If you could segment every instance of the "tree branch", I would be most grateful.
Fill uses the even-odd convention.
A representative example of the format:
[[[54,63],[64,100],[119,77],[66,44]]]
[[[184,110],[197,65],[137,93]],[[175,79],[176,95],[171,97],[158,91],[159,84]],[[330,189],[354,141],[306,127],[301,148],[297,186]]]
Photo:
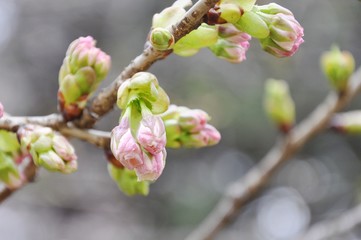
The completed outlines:
[[[133,60],[130,63],[113,82],[112,84],[102,90],[90,103],[86,109],[84,109],[82,116],[79,120],[75,121],[75,123],[78,127],[85,128],[91,128],[99,118],[109,112],[113,107],[116,101],[117,95],[117,90],[123,81],[131,77],[136,73],[142,71],[146,71],[154,63],[159,60],[164,58],[171,53],[171,50],[163,51],[159,51],[148,45],[143,52]],[[176,41],[187,34],[194,29],[199,26],[204,16],[219,0],[200,0],[188,10],[182,20],[181,20],[170,29]]]
[[[300,237],[296,240],[320,240],[329,239],[332,237],[340,235],[346,233],[351,230],[355,227],[361,224],[361,205],[359,205],[345,212],[341,215],[334,219],[329,220],[325,220],[319,223],[317,223],[313,226]]]
[[[317,107],[310,116],[293,129],[289,134],[279,139],[273,147],[260,162],[245,175],[233,183],[229,185],[220,201],[198,228],[193,231],[187,238],[187,240],[211,239],[235,217],[240,209],[251,199],[255,196],[255,194],[265,186],[275,171],[304,145],[309,140],[322,130],[326,128],[333,115],[344,107],[357,95],[361,88],[361,67],[355,72],[351,78],[348,90],[342,95],[338,95],[333,92],[328,95],[324,102]]]
[[[16,131],[21,125],[28,124],[33,124],[50,127],[53,129],[58,131],[64,135],[68,137],[73,137],[90,143],[101,148],[108,149],[110,142],[110,133],[102,131],[90,129],[80,129],[75,127],[70,123],[64,123],[61,115],[55,114],[44,116],[22,117],[11,116],[7,115],[0,119],[0,129],[4,129],[10,131]]]

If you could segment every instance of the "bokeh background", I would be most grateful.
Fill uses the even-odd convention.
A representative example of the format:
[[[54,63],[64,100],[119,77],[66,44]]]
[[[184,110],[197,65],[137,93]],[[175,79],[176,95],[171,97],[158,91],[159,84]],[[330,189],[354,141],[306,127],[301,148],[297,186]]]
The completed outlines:
[[[319,69],[319,55],[334,43],[354,53],[358,66],[361,62],[361,29],[360,24],[361,2],[354,0],[315,0],[293,1],[280,0],[276,2],[292,10],[305,29],[305,42],[293,58],[277,59],[262,51],[257,41],[253,40],[247,55],[247,61],[240,64],[231,64],[215,58],[205,49],[190,59],[171,55],[166,60],[158,62],[149,70],[156,75],[174,104],[204,109],[212,116],[212,122],[221,132],[223,137],[220,144],[212,148],[193,150],[169,150],[166,168],[161,178],[151,186],[151,194],[147,197],[127,197],[119,191],[108,175],[102,151],[86,143],[72,140],[78,151],[80,167],[78,172],[68,176],[41,171],[35,183],[28,185],[0,206],[0,240],[72,240],[183,239],[208,213],[220,197],[226,185],[244,175],[249,168],[256,164],[274,143],[277,136],[274,126],[267,120],[262,107],[263,82],[269,77],[288,80],[297,108],[297,120],[305,118],[326,95],[330,88]],[[142,51],[153,14],[172,4],[172,0],[163,1],[151,0],[123,1],[115,0],[0,0],[0,98],[9,113],[16,115],[45,115],[56,111],[57,74],[68,45],[76,37],[91,35],[98,39],[98,45],[112,56],[113,64],[110,74],[102,86],[108,85],[132,59]],[[360,201],[361,179],[361,136],[346,137],[327,131],[314,139],[273,177],[267,188],[251,203],[246,207],[235,221],[218,235],[217,239],[276,240],[289,240],[306,230],[310,225],[323,219],[335,217]],[[116,109],[96,125],[97,129],[110,130],[116,124],[120,112]],[[351,232],[333,239],[351,240],[361,239],[361,228]],[[357,98],[349,108],[360,108],[361,99]],[[262,0],[259,5],[270,2]]]

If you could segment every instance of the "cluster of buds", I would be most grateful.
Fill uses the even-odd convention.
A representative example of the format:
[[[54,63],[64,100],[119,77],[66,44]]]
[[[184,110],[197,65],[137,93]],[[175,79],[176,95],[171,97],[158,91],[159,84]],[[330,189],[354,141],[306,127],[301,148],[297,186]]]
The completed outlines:
[[[117,106],[123,110],[119,125],[112,130],[111,137],[111,149],[114,156],[126,169],[134,171],[139,181],[155,181],[161,174],[165,166],[166,150],[165,151],[166,140],[166,136],[164,124],[161,118],[156,114],[160,114],[167,110],[169,105],[169,99],[166,93],[159,85],[158,81],[154,75],[146,72],[139,72],[122,84],[118,90]]]
[[[294,124],[295,118],[295,108],[293,100],[290,95],[288,85],[285,81],[282,80],[268,79],[265,86],[265,96],[264,103],[265,109],[269,117],[278,127],[282,132],[287,133],[291,129]]]
[[[22,159],[22,155],[20,151],[20,146],[16,134],[4,130],[0,130],[0,182],[4,183],[7,188],[14,189],[18,188],[22,185],[25,178],[19,168],[19,163],[20,165]]]
[[[256,0],[220,0],[208,13],[205,22],[175,43],[172,35],[168,30],[170,26],[180,20],[185,13],[184,7],[188,6],[190,1],[183,1],[179,0],[172,6],[165,9],[160,13],[154,15],[153,20],[152,30],[150,34],[150,42],[157,50],[165,50],[172,49],[175,54],[182,56],[191,56],[195,54],[202,48],[208,48],[219,58],[235,63],[241,62],[246,58],[245,54],[249,47],[249,40],[253,37],[259,39],[262,47],[265,51],[277,57],[283,57],[292,56],[303,42],[303,29],[296,19],[291,11],[277,4],[273,3],[261,6],[255,5]]]
[[[29,152],[31,155],[36,166],[41,166],[51,171],[55,171],[63,173],[71,173],[77,170],[77,157],[75,153],[74,149],[67,139],[58,133],[54,132],[51,128],[34,125],[25,125],[20,128],[17,133],[23,152]]]
[[[347,51],[341,51],[335,46],[329,51],[324,53],[321,58],[321,67],[325,75],[329,80],[332,87],[340,93],[344,93],[347,89],[349,79],[353,73],[355,68],[355,61],[351,53]]]
[[[65,119],[70,120],[74,119],[80,116],[82,111],[84,108],[89,97],[97,88],[100,83],[106,76],[110,68],[111,62],[110,56],[105,53],[100,49],[95,47],[96,41],[90,36],[86,37],[81,37],[77,39],[70,44],[59,72],[59,86],[58,97],[59,107]]]
[[[220,140],[221,136],[219,132],[211,125],[207,123],[210,119],[209,115],[205,112],[199,109],[190,109],[186,107],[171,105],[167,111],[161,115],[165,125],[167,138],[167,147],[175,148],[186,147],[192,147],[196,148],[200,147],[211,146],[217,144]]]

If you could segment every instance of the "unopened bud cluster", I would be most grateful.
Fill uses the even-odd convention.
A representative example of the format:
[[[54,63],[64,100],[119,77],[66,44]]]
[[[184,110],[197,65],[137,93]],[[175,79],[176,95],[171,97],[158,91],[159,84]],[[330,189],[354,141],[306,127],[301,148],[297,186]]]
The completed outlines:
[[[95,47],[96,41],[90,36],[86,37],[81,37],[77,39],[70,44],[59,73],[59,87],[58,96],[59,106],[62,113],[66,120],[70,120],[79,117],[89,97],[97,88],[100,83],[106,76],[110,68],[111,62],[110,56],[108,55],[100,49]]]
[[[160,116],[156,115],[162,113],[167,110],[169,103],[169,99],[166,93],[159,85],[158,81],[154,75],[146,72],[139,72],[122,84],[118,91],[118,98],[117,103],[119,108],[123,110],[119,125],[112,130],[111,137],[111,150],[116,159],[127,169],[134,171],[139,181],[155,181],[161,174],[165,166],[166,152],[165,148],[166,142],[166,136],[164,124]]]
[[[191,147],[195,148],[216,145],[220,140],[221,136],[219,132],[211,125],[207,122],[211,119],[208,114],[202,110],[198,109],[190,109],[186,107],[171,105],[167,111],[161,115],[165,125],[167,137],[167,147],[177,148],[184,147]]]
[[[246,59],[246,52],[249,48],[251,36],[259,39],[262,48],[267,52],[277,57],[285,57],[292,56],[303,42],[303,28],[294,17],[293,13],[287,9],[277,4],[273,3],[261,6],[255,5],[256,0],[221,0],[208,13],[206,22],[201,24],[198,28],[192,31],[178,41],[173,46],[174,40],[168,30],[170,26],[178,21],[183,17],[185,12],[184,8],[188,4],[182,4],[164,9],[161,13],[154,15],[153,20],[153,30],[157,32],[159,42],[154,41],[152,36],[150,39],[151,44],[158,50],[172,49],[175,54],[182,56],[190,56],[195,54],[202,48],[208,48],[219,58],[235,63],[241,62]],[[159,27],[163,28],[162,34],[159,33]],[[178,2],[189,3],[189,1],[176,1]]]
[[[35,164],[35,165],[44,167],[48,170],[53,171],[64,173],[71,173],[77,170],[77,157],[75,154],[74,148],[72,146],[65,137],[53,131],[51,128],[34,125],[29,124],[21,127],[18,131],[17,134],[20,140],[21,147],[24,151],[28,151],[31,155]]]

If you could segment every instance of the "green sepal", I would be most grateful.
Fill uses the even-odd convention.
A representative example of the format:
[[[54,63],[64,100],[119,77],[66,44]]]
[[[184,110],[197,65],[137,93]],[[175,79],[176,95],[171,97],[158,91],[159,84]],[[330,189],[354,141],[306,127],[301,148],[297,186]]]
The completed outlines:
[[[112,165],[113,164],[108,164],[108,170],[109,174],[113,180],[117,183],[118,188],[124,193],[129,196],[138,195],[143,195],[145,196],[149,194],[149,182],[147,181],[138,181],[137,175],[136,174],[134,170],[129,170],[125,168],[118,168]]]
[[[239,20],[239,21],[234,24],[235,27],[241,31],[245,32],[252,36],[253,37],[261,39],[268,37],[270,33],[270,31],[266,23],[260,16],[253,12],[245,12]]]

